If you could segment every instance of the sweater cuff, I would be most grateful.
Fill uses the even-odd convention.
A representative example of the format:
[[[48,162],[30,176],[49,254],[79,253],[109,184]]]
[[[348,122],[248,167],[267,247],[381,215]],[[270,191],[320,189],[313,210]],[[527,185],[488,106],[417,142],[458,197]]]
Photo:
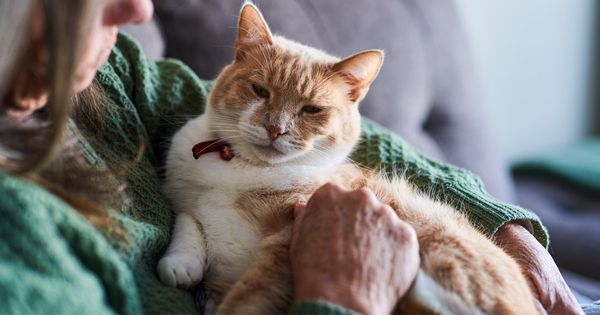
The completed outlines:
[[[308,301],[302,301],[294,303],[287,314],[291,315],[359,315],[359,313],[349,310],[337,305],[328,302],[317,300],[312,300]]]
[[[549,243],[548,232],[537,215],[520,207],[502,202],[489,195],[483,190],[482,186],[471,184],[475,181],[464,181],[448,189],[456,196],[462,200],[461,208],[466,212],[472,223],[476,225],[480,230],[490,237],[493,237],[501,226],[509,222],[513,222],[523,225],[528,229],[543,247],[547,248]]]
[[[437,199],[449,204],[458,210],[466,214],[473,225],[490,238],[492,238],[501,226],[509,222],[526,223],[531,223],[532,233],[542,246],[547,248],[549,243],[548,234],[537,215],[520,207],[508,204],[494,198],[485,191],[483,183],[476,175],[464,169],[437,161],[426,156],[409,145],[402,139],[367,119],[363,119],[363,139],[353,154],[353,158],[368,167],[404,177],[421,191],[437,197]]]

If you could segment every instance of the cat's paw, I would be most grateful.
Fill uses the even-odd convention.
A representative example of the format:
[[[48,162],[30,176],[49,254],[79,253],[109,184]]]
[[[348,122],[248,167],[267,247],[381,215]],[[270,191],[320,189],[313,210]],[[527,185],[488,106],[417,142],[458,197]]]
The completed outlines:
[[[185,289],[192,288],[202,280],[203,272],[205,263],[196,257],[184,255],[168,255],[161,258],[157,266],[157,269],[160,280],[165,284],[169,286]]]

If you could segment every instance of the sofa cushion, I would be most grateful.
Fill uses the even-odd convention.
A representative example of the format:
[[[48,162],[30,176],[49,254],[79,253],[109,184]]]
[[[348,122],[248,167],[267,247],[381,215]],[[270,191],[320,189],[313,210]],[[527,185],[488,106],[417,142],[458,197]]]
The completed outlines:
[[[161,33],[158,25],[155,19],[143,24],[131,24],[120,27],[120,30],[130,34],[140,42],[147,57],[152,60],[158,60],[164,58],[165,46],[164,40]]]

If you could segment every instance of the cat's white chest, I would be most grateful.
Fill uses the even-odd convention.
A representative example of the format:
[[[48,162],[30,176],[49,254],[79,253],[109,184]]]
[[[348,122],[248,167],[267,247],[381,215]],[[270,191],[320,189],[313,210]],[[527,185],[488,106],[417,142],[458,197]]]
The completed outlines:
[[[224,281],[232,284],[243,272],[253,259],[258,249],[260,240],[258,235],[253,228],[239,214],[240,209],[235,206],[236,193],[215,188],[204,191],[198,197],[198,206],[195,211],[195,216],[202,224],[207,245],[208,271],[206,276],[210,280]]]
[[[297,166],[284,166],[264,168],[253,166],[235,157],[229,161],[222,160],[218,152],[203,154],[196,160],[192,154],[192,147],[198,143],[211,140],[206,116],[202,115],[186,124],[174,137],[168,157],[166,191],[174,202],[176,212],[184,212],[190,214],[201,224],[206,245],[207,270],[206,277],[210,280],[224,281],[228,283],[235,282],[252,261],[258,251],[260,241],[259,228],[252,226],[242,215],[244,205],[237,204],[238,199],[244,192],[266,190],[279,190],[292,188],[300,181],[315,176],[315,167]]]

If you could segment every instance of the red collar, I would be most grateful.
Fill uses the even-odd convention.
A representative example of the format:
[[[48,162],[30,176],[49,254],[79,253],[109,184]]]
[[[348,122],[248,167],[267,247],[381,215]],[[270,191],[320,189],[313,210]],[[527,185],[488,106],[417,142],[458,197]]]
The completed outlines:
[[[206,153],[214,152],[219,151],[221,159],[226,161],[230,161],[234,156],[233,152],[231,152],[231,148],[228,143],[220,139],[212,140],[202,142],[197,144],[193,146],[192,150],[194,159],[198,159],[202,155]]]

